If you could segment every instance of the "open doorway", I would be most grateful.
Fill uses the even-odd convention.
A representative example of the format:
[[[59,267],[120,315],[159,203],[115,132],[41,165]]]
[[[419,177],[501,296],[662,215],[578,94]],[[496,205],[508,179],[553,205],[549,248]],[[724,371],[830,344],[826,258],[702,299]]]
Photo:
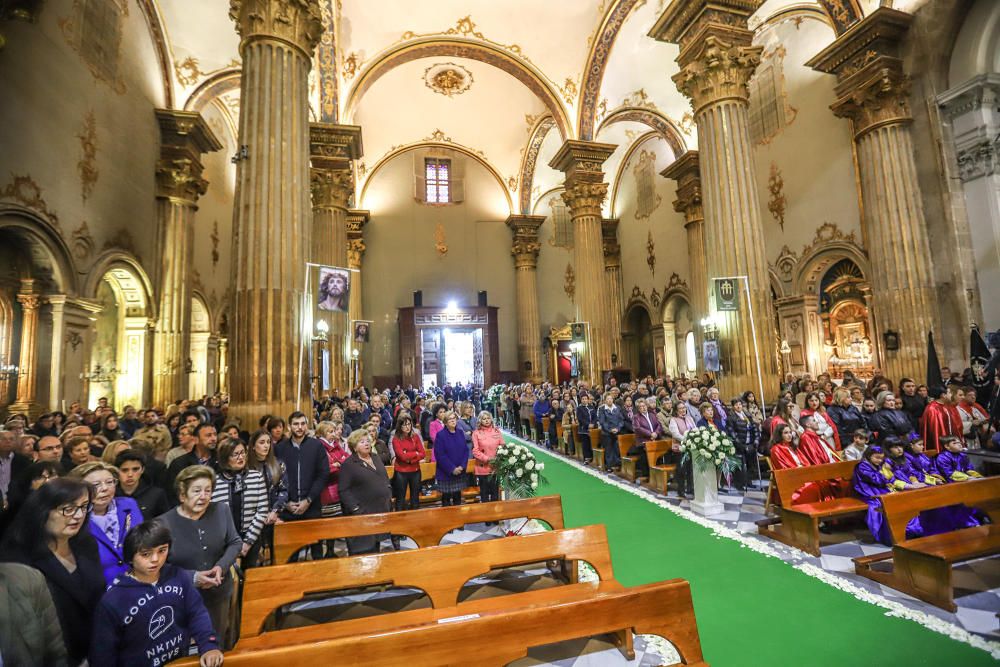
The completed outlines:
[[[447,328],[443,330],[444,346],[445,378],[446,384],[454,385],[458,383],[466,384],[472,382],[475,376],[475,357],[474,353],[475,345],[475,336],[480,330],[459,330]]]

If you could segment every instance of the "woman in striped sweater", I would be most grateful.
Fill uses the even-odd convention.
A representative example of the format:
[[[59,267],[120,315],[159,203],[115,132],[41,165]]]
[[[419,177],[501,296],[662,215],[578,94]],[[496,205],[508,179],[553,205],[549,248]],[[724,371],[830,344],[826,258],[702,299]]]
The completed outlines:
[[[239,439],[226,439],[218,447],[219,469],[212,495],[212,503],[227,503],[237,530],[243,541],[241,553],[245,567],[253,567],[257,562],[261,546],[259,538],[269,512],[269,505],[267,489],[261,472],[247,467],[248,458],[246,445]]]

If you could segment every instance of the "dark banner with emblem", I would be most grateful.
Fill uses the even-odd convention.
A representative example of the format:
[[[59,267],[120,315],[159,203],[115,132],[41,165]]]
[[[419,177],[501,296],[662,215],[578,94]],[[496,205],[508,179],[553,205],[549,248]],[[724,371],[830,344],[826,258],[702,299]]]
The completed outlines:
[[[716,311],[739,311],[739,279],[735,278],[715,278]]]

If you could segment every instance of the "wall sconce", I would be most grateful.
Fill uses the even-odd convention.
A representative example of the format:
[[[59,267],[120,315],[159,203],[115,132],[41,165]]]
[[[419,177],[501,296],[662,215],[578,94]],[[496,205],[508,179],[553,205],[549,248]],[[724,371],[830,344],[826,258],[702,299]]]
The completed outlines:
[[[900,347],[900,337],[898,332],[891,330],[887,330],[883,335],[884,344],[887,351],[898,351]]]
[[[791,355],[791,349],[789,344],[787,340],[782,340],[780,347],[780,353],[784,355]]]
[[[352,349],[351,355],[354,360],[357,360],[359,356],[359,350],[355,348],[356,349]]]

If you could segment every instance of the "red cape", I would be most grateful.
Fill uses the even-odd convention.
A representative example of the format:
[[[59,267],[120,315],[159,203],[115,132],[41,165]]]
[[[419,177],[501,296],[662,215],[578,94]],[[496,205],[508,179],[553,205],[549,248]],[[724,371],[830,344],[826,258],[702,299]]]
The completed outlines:
[[[777,470],[789,468],[805,467],[812,464],[801,447],[795,450],[794,454],[789,446],[782,444],[776,444],[771,447],[769,455],[772,467]],[[821,481],[807,483],[792,494],[792,505],[807,503],[814,503],[832,499],[837,497],[837,493],[830,481]]]
[[[921,419],[922,433],[926,452],[937,452],[941,450],[939,441],[942,436],[949,436],[962,437],[962,421],[956,406],[947,406],[937,401],[933,401],[926,408]]]
[[[835,460],[831,460],[828,450],[818,434],[808,429],[800,435],[799,456],[805,456],[812,465],[819,465],[836,462]]]

